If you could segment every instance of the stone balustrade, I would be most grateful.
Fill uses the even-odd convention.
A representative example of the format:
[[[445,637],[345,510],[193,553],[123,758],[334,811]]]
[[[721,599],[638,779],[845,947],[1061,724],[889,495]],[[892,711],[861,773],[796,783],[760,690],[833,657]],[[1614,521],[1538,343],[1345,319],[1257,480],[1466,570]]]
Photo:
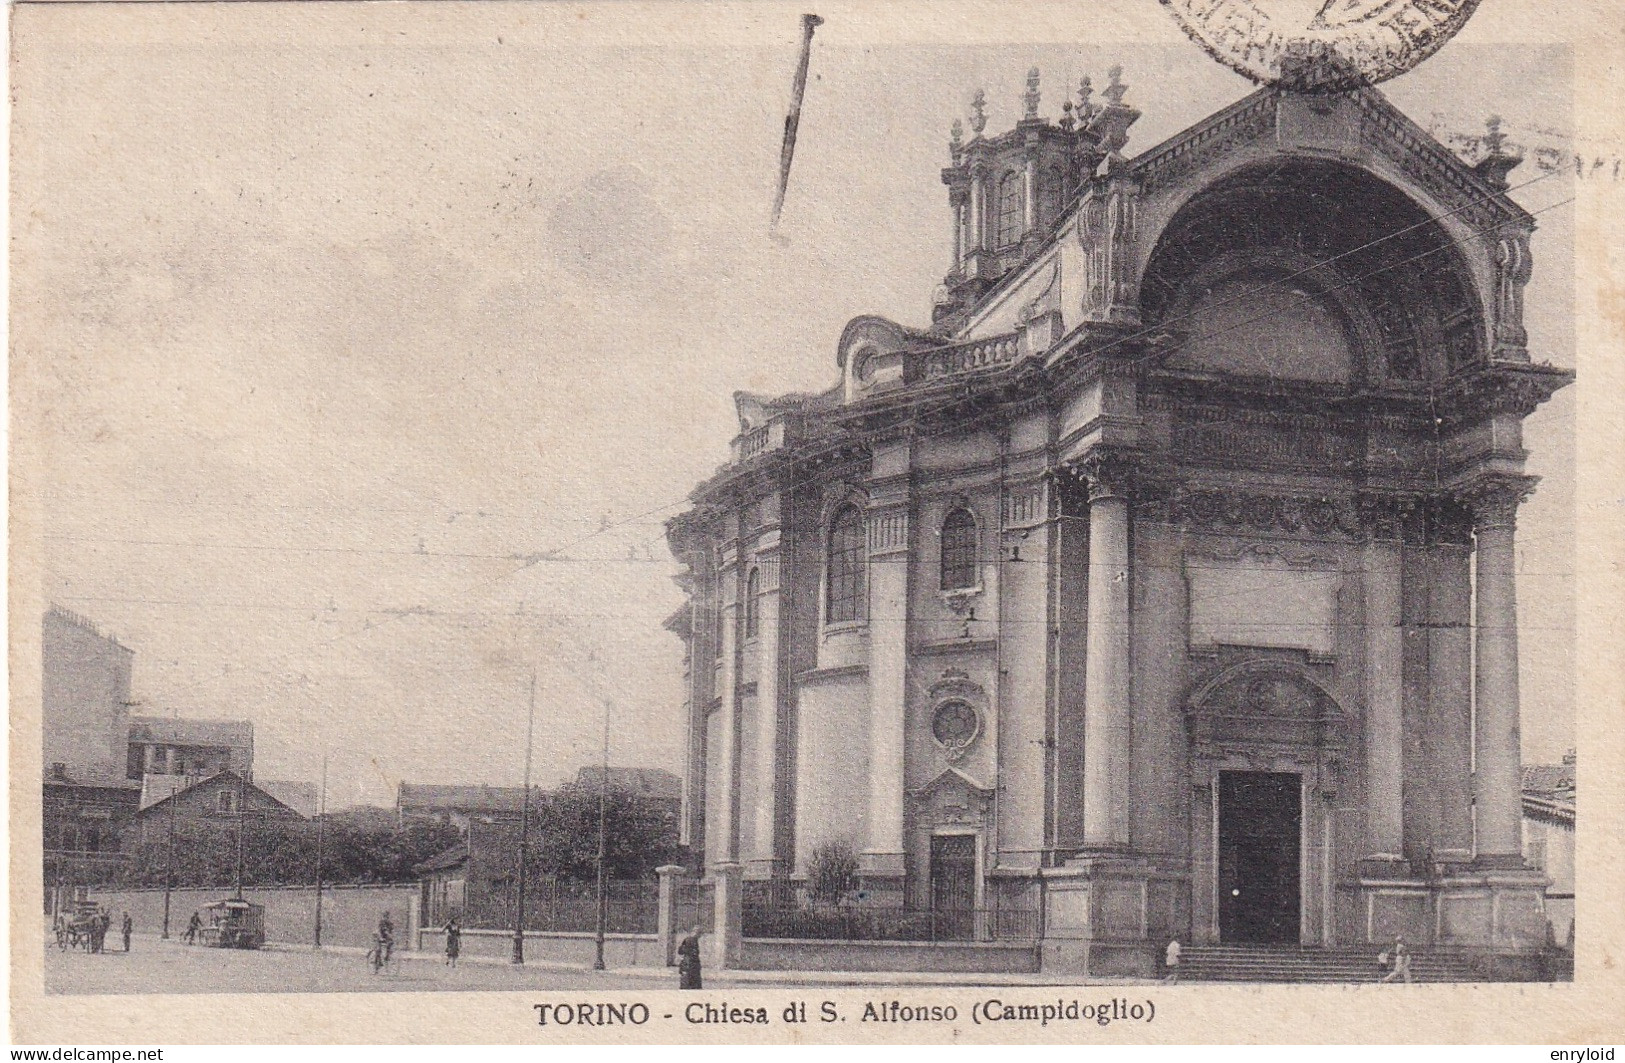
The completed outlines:
[[[738,464],[751,461],[766,453],[783,448],[785,444],[785,426],[782,420],[775,419],[743,433],[733,441],[733,463]]]
[[[971,372],[1005,365],[1016,360],[1020,353],[1020,340],[1017,334],[1011,333],[927,351],[921,357],[919,378],[931,379]]]

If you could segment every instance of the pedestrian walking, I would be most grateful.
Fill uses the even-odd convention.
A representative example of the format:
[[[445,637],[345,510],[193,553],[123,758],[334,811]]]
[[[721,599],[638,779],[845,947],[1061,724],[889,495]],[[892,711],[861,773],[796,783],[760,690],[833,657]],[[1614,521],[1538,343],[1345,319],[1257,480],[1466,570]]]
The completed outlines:
[[[100,954],[104,952],[105,938],[110,925],[110,913],[103,912],[93,918],[91,926],[91,951],[96,954]]]
[[[1381,984],[1400,981],[1412,983],[1411,962],[1411,954],[1397,934],[1393,946],[1384,955],[1389,972],[1380,979]]]
[[[131,949],[131,941],[133,930],[133,922],[129,913],[126,911],[122,914],[121,927],[121,933],[123,945],[123,951],[128,954]]]
[[[1181,952],[1180,941],[1176,938],[1171,940],[1166,947],[1164,960],[1165,976],[1163,981],[1167,984],[1177,984]]]
[[[454,915],[444,926],[446,963],[450,967],[455,968],[460,954],[461,927],[458,919]]]
[[[700,925],[695,925],[690,934],[684,937],[678,946],[680,989],[702,989],[702,967],[700,953],[700,939],[702,931]]]
[[[201,929],[201,921],[199,913],[195,911],[190,917],[188,924],[183,936],[187,945],[191,945],[195,944],[197,936]]]

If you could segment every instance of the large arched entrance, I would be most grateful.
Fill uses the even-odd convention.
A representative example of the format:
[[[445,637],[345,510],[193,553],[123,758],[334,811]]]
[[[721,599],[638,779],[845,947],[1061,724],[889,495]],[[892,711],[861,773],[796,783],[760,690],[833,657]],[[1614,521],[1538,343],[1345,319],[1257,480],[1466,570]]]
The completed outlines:
[[[1227,668],[1202,685],[1190,698],[1186,715],[1192,751],[1192,779],[1198,799],[1193,804],[1193,937],[1201,943],[1329,943],[1332,936],[1332,893],[1335,864],[1330,848],[1334,799],[1346,743],[1345,718],[1331,697],[1302,667],[1288,660],[1260,659]]]

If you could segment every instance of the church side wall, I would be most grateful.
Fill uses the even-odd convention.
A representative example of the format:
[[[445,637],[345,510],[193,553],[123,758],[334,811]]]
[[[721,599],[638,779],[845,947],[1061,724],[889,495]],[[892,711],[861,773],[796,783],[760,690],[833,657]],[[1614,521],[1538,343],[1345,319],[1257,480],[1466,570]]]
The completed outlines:
[[[868,835],[869,751],[869,698],[867,674],[859,670],[850,673],[804,677],[798,684],[798,729],[796,870],[803,875],[813,852],[824,843],[847,843],[855,853],[860,851]]]

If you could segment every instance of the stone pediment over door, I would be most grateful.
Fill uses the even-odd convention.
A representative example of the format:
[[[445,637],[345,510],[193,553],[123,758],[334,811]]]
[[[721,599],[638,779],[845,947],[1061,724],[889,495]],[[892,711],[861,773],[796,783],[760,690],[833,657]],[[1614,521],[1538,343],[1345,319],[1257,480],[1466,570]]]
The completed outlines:
[[[916,820],[920,825],[930,827],[953,826],[981,826],[986,823],[994,791],[957,768],[949,767],[924,786],[910,792]]]
[[[1205,755],[1244,754],[1262,749],[1281,748],[1327,751],[1346,745],[1346,719],[1336,701],[1319,683],[1295,665],[1277,660],[1254,660],[1228,668],[1201,685],[1189,697],[1185,714],[1192,743]]]

